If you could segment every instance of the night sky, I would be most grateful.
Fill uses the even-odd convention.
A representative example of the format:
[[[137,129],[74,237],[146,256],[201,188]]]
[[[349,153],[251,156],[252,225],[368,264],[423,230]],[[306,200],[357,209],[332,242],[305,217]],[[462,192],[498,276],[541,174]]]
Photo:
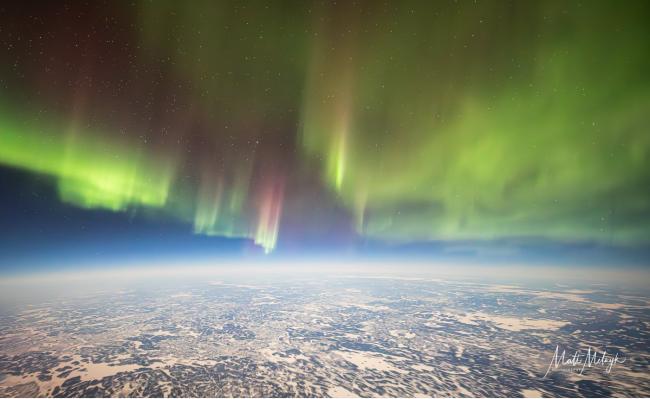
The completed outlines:
[[[165,1],[2,2],[0,12],[0,270],[63,266],[71,264],[220,256],[404,256],[558,262],[648,263],[650,246],[650,1]]]

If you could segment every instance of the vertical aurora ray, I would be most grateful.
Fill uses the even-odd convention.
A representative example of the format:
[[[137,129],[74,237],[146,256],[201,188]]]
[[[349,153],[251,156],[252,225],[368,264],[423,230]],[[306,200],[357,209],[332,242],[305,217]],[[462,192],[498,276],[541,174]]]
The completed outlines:
[[[284,189],[284,184],[278,179],[268,179],[263,185],[262,191],[259,197],[259,201],[257,211],[258,216],[257,223],[257,227],[254,236],[255,243],[263,247],[265,252],[268,253],[274,249],[277,243],[280,220],[283,205]]]
[[[342,191],[348,175],[347,164],[351,155],[349,142],[353,126],[355,106],[355,83],[357,76],[356,56],[357,34],[352,14],[347,12],[347,7],[340,9],[320,8],[320,12],[334,19],[340,19],[350,24],[341,34],[345,40],[332,37],[338,31],[321,20],[315,23],[315,37],[312,41],[301,120],[301,132],[302,146],[307,154],[324,158],[324,179],[338,192]]]
[[[194,232],[197,234],[209,234],[215,232],[215,227],[219,217],[223,199],[223,183],[219,181],[213,186],[204,183],[200,185],[197,197],[196,209],[194,217]]]
[[[252,211],[248,203],[250,178],[246,168],[243,168],[229,178],[210,172],[209,168],[205,170],[199,185],[194,207],[194,216],[193,221],[195,234],[199,234],[237,238],[242,237],[251,237],[249,226],[251,222],[249,215]]]
[[[342,131],[341,133],[338,133],[338,138],[336,141],[337,145],[334,151],[333,159],[335,160],[335,169],[334,176],[335,186],[337,190],[341,190],[345,173],[346,132]]]

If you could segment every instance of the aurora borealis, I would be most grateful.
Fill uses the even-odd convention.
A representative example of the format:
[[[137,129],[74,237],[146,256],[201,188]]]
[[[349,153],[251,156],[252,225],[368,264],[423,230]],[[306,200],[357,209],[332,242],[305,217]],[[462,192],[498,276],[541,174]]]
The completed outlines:
[[[326,242],[333,252],[373,241],[396,246],[418,243],[489,243],[496,247],[510,241],[607,246],[619,250],[650,247],[650,26],[648,1],[349,1],[185,1],[94,2],[63,2],[2,4],[0,16],[0,171],[38,178],[41,183],[28,186],[46,201],[78,209],[80,217],[97,212],[176,223],[190,235],[250,240],[268,254],[287,248],[300,252],[305,242]],[[39,224],[39,217],[23,220],[17,217],[3,220],[3,233],[10,235],[23,223]],[[2,187],[2,197],[16,196],[15,187]]]

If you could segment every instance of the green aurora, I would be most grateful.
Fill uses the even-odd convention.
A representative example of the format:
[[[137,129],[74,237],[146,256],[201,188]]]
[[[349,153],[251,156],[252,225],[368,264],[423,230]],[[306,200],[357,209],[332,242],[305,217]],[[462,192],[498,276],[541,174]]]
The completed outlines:
[[[181,111],[166,114],[166,128],[146,128],[131,121],[123,124],[99,108],[73,106],[68,113],[45,112],[49,103],[33,93],[25,103],[0,93],[0,164],[53,177],[61,201],[88,209],[119,211],[147,209],[162,217],[186,221],[196,234],[250,238],[270,252],[282,236],[282,217],[296,212],[285,199],[302,195],[287,184],[295,175],[314,173],[331,200],[346,209],[358,236],[398,243],[434,240],[495,240],[514,237],[627,245],[650,245],[650,39],[650,3],[643,1],[596,1],[462,2],[424,1],[323,3],[319,2],[181,2],[171,1],[143,2],[128,9],[136,23],[133,68],[163,64],[181,90],[173,102],[186,102]],[[183,145],[193,142],[190,154]]]

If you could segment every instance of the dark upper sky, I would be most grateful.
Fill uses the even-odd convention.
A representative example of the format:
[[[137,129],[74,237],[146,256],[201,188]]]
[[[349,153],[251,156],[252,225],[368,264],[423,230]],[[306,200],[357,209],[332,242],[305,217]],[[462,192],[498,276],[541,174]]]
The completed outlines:
[[[0,139],[1,267],[8,268],[136,258],[263,254],[396,256],[417,255],[468,259],[601,261],[610,263],[646,262],[650,241],[650,136],[647,132],[650,103],[649,2],[506,1],[414,2],[206,1],[101,2],[25,2],[0,4]]]

